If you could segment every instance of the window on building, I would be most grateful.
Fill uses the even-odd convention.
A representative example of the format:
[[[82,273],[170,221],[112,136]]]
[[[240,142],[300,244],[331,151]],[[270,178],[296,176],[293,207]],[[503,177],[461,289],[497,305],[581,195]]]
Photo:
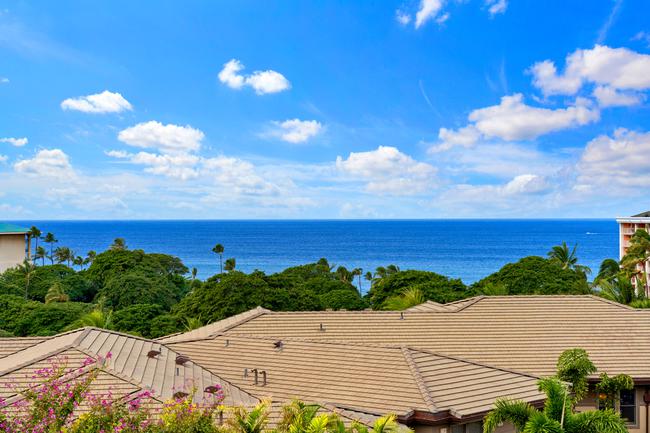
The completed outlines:
[[[621,417],[625,419],[629,423],[636,424],[636,394],[634,389],[630,390],[622,390],[620,394],[620,400],[619,404],[620,412]]]
[[[483,429],[482,428],[482,422],[476,422],[474,423],[460,424],[456,425],[452,425],[451,429],[451,433],[482,433]]]

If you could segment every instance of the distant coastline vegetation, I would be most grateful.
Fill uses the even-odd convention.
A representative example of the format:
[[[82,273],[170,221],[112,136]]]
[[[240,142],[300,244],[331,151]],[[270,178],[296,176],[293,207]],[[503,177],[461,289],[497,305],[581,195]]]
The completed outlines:
[[[83,257],[59,243],[53,233],[42,233],[35,226],[31,230],[34,247],[33,260],[0,274],[0,336],[50,335],[84,326],[100,327],[152,338],[193,329],[258,306],[277,311],[348,310],[402,310],[429,300],[444,304],[478,295],[511,295],[596,294],[611,300],[641,308],[650,308],[650,301],[644,297],[650,280],[640,265],[650,259],[650,235],[641,229],[633,236],[626,256],[619,262],[612,259],[605,259],[595,277],[590,281],[591,270],[579,264],[576,245],[572,249],[564,243],[552,248],[547,257],[530,256],[506,265],[498,271],[471,285],[433,272],[417,270],[403,270],[393,264],[370,271],[331,264],[325,257],[314,263],[291,267],[271,275],[258,270],[247,274],[237,270],[237,259],[224,257],[228,249],[219,243],[212,249],[221,271],[203,281],[198,279],[196,268],[188,269],[178,257],[129,249],[125,240],[118,237],[105,252],[88,251]]]

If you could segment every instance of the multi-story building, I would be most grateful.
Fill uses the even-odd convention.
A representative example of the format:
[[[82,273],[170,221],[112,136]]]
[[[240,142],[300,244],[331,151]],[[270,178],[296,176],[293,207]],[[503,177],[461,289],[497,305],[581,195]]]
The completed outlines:
[[[629,245],[630,239],[636,231],[642,229],[648,231],[650,234],[650,210],[630,217],[618,217],[616,220],[619,225],[619,258],[622,258],[625,254]]]
[[[25,259],[29,259],[30,241],[28,234],[28,230],[12,224],[0,223],[0,272],[18,265],[22,263]]]

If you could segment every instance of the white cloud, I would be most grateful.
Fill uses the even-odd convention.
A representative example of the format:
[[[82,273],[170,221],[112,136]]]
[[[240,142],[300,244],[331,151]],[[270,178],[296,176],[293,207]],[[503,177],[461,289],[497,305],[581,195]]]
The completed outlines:
[[[420,162],[401,152],[397,148],[388,146],[379,146],[376,150],[364,152],[351,152],[348,158],[337,157],[336,166],[339,171],[350,178],[364,181],[366,191],[379,194],[396,195],[414,195],[428,192],[436,186],[436,168],[428,164]]]
[[[645,189],[650,183],[650,138],[650,132],[640,133],[621,128],[615,131],[612,137],[604,135],[597,137],[588,143],[577,166],[577,189],[582,190],[614,191],[621,188],[630,188]]]
[[[468,117],[470,124],[457,130],[450,130],[442,127],[439,132],[440,143],[431,148],[430,152],[438,152],[456,146],[470,147],[480,138],[499,138],[506,141],[525,140],[531,140],[545,134],[594,122],[599,119],[600,114],[598,109],[590,106],[590,101],[583,98],[577,98],[574,105],[556,110],[530,106],[523,103],[523,94],[514,94],[510,96],[501,97],[501,104],[473,110]]]
[[[239,73],[244,69],[244,65],[237,59],[233,59],[226,63],[218,75],[219,81],[234,89],[240,89],[246,85],[254,89],[256,93],[260,95],[279,92],[290,89],[291,83],[280,73],[272,70],[260,71],[256,71],[246,76]]]
[[[439,136],[440,143],[429,148],[429,153],[435,153],[448,150],[455,146],[468,147],[473,146],[481,137],[481,133],[473,126],[471,125],[455,130],[444,128],[440,128],[438,138]]]
[[[96,94],[66,99],[61,103],[61,108],[65,110],[73,110],[88,113],[117,113],[132,110],[132,105],[119,93],[114,93],[107,90],[106,91]]]
[[[412,19],[410,15],[402,10],[398,9],[396,12],[395,17],[396,21],[400,24],[405,26],[409,24],[410,23]]]
[[[443,0],[421,0],[419,8],[416,14],[415,25],[415,29],[419,28],[428,21],[435,18],[443,8],[444,4]]]
[[[190,126],[182,126],[171,124],[164,125],[156,121],[149,121],[130,127],[119,132],[118,137],[119,140],[132,146],[143,148],[153,148],[165,153],[182,153],[196,151],[200,149],[204,136],[203,132]]]
[[[22,173],[33,176],[48,178],[52,178],[67,179],[75,177],[75,173],[70,163],[67,155],[61,149],[45,149],[40,151],[31,159],[26,159],[19,161],[14,164],[14,168],[16,172]]]
[[[8,78],[4,77],[0,77],[0,84],[7,84],[11,81]]]
[[[549,189],[549,183],[545,178],[532,174],[524,174],[515,177],[500,190],[506,195],[527,194],[536,194],[544,192]]]
[[[28,140],[26,137],[18,138],[6,137],[8,138],[0,138],[0,143],[8,143],[12,145],[17,147],[21,147],[27,144],[28,144]]]
[[[626,92],[620,91],[610,86],[599,86],[594,89],[593,93],[594,97],[598,100],[599,106],[603,107],[620,106],[631,106],[640,104],[644,99],[644,95],[636,92]]]
[[[577,50],[567,56],[564,73],[559,74],[555,65],[552,61],[546,60],[535,64],[530,68],[533,75],[533,84],[540,89],[546,95],[563,94],[572,95],[578,92],[584,83],[591,83],[610,86],[616,89],[643,90],[650,88],[650,55],[643,54],[624,48],[611,48],[607,46],[597,45],[592,49]]]
[[[106,153],[109,156],[121,159],[126,159],[133,164],[145,166],[145,172],[177,179],[184,180],[195,178],[199,175],[195,167],[200,159],[198,156],[190,154],[157,154],[146,152],[139,152],[135,154],[131,154],[127,152],[114,150]]]
[[[488,8],[488,11],[491,17],[501,13],[505,13],[508,5],[507,0],[485,0],[485,3]]]
[[[4,155],[0,154],[0,162],[4,163],[5,162],[8,160],[8,156],[6,155]]]
[[[277,128],[272,135],[276,135],[284,141],[296,144],[298,143],[302,143],[319,134],[323,128],[322,124],[315,120],[307,120],[292,119],[281,122],[274,122]]]

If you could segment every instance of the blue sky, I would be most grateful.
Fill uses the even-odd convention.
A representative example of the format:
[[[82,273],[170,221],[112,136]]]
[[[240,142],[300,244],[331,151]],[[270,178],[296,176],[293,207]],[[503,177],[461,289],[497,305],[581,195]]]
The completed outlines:
[[[377,1],[212,1],[0,2],[0,214],[3,219],[301,218],[608,217],[650,210],[650,20],[650,4],[644,0],[593,1],[586,9],[584,1],[451,0]]]

